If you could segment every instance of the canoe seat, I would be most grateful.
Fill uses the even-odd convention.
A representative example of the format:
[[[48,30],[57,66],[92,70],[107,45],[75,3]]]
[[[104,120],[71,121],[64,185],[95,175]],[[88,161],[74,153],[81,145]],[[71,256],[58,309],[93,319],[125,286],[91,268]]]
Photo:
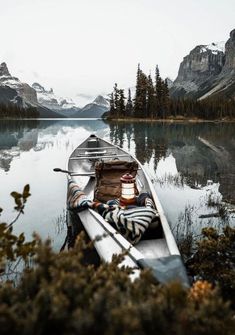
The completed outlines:
[[[87,142],[87,147],[90,148],[95,148],[99,147],[99,139],[94,136],[95,137],[90,137],[90,138]]]
[[[98,151],[85,151],[85,155],[102,155],[107,153],[107,151],[105,150],[98,150],[100,151],[96,150]]]
[[[135,177],[138,169],[138,165],[137,162],[133,161],[116,160],[112,160],[107,162],[101,161],[96,162],[95,167],[96,181],[96,185],[94,195],[94,201],[99,201],[105,203],[109,200],[119,198],[121,194],[121,190],[120,179],[123,174],[130,173]],[[138,192],[136,189],[136,196]]]

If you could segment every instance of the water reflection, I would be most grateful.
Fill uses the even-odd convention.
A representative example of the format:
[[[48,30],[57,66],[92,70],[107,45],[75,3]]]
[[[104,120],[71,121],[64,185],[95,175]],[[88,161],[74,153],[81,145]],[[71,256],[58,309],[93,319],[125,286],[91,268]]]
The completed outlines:
[[[152,158],[153,162],[153,167],[155,174],[160,161],[171,155],[174,157],[177,170],[184,178],[186,183],[192,187],[199,185],[205,186],[208,180],[212,180],[220,183],[219,191],[223,194],[225,200],[235,203],[235,125],[230,123],[209,123],[191,124],[147,123],[138,122],[140,123],[110,123],[110,137],[113,143],[122,146],[125,139],[128,143],[129,148],[131,140],[135,142],[135,154],[142,164],[149,163]]]
[[[33,121],[29,123],[25,121],[18,122],[12,121],[14,122],[8,121],[1,121],[0,124],[0,168],[6,171],[9,171],[11,162],[14,157],[19,156],[20,151],[29,151],[32,147],[36,145],[37,141],[37,131],[38,121]]]
[[[32,197],[28,199],[24,216],[23,214],[14,226],[15,233],[25,232],[27,238],[31,237],[33,231],[37,231],[43,238],[51,238],[55,246],[59,248],[66,232],[59,230],[60,234],[55,233],[58,229],[58,223],[64,214],[66,199],[66,179],[64,175],[52,172],[54,167],[65,168],[69,156],[76,146],[93,132],[102,137],[106,135],[107,129],[107,125],[103,122],[99,120],[74,120],[59,121],[55,120],[51,121],[47,120],[35,121],[31,120],[25,121],[14,121],[16,120],[4,121],[0,120],[0,205],[4,210],[1,217],[1,221],[11,222],[14,218],[16,214],[13,209],[14,205],[13,198],[9,195],[13,191],[22,191],[24,186],[29,183],[31,188]]]
[[[167,124],[146,122],[126,123],[106,123],[101,120],[81,120],[54,120],[0,121],[0,207],[4,208],[1,220],[11,221],[15,216],[13,199],[9,196],[12,190],[21,191],[26,183],[30,183],[32,196],[28,200],[24,216],[20,218],[14,228],[16,233],[24,231],[29,238],[34,230],[44,238],[50,237],[58,249],[61,245],[65,234],[64,225],[65,203],[66,195],[66,179],[64,175],[54,173],[53,168],[58,167],[64,168],[71,152],[92,133],[108,140],[128,150],[138,158],[150,174],[175,235],[185,234],[190,228],[197,233],[201,227],[210,223],[210,219],[200,219],[201,215],[218,211],[218,207],[208,206],[208,200],[212,197],[220,197],[235,203],[235,124],[215,124],[211,123],[193,124]],[[213,224],[219,224],[219,219],[213,217]],[[230,217],[230,222],[235,219]]]
[[[68,133],[69,129],[75,129],[79,128],[87,130],[89,132],[102,132],[102,130],[106,128],[105,124],[99,120],[79,120],[79,122],[72,120],[65,121],[57,120],[22,120],[18,121],[12,120],[0,120],[0,169],[2,168],[6,172],[10,170],[11,161],[12,161],[14,157],[19,156],[21,152],[28,151],[32,149],[35,151],[40,151],[45,149],[45,147],[50,147],[52,148],[59,145],[58,141],[54,141],[53,136],[56,136],[59,132],[64,135]],[[69,146],[69,138],[67,144],[67,149]]]

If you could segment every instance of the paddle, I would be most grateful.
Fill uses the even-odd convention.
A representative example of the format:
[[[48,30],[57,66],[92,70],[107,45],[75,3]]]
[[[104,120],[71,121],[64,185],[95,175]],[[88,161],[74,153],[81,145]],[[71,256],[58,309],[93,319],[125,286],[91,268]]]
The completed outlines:
[[[65,170],[58,168],[54,168],[53,171],[56,172],[60,172],[69,174],[73,173],[73,172],[66,170]]]
[[[66,170],[65,170],[58,168],[54,168],[53,171],[56,172],[60,172],[69,174],[71,176],[95,176],[95,173],[93,172],[82,173],[78,173]]]

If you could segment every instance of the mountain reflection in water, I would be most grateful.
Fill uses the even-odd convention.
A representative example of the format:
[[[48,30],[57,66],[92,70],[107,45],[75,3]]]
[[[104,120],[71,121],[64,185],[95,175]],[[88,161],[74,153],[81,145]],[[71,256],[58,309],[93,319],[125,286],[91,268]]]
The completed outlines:
[[[93,133],[112,142],[131,152],[145,167],[151,176],[164,209],[175,234],[183,234],[188,231],[189,226],[197,233],[203,225],[209,224],[210,220],[200,220],[200,214],[217,211],[215,208],[207,208],[208,198],[215,197],[217,201],[223,199],[235,204],[235,123],[220,123],[180,124],[141,122],[105,122],[101,120],[0,120],[0,207],[4,208],[2,219],[9,221],[16,215],[12,209],[14,205],[13,200],[9,195],[12,190],[21,191],[24,185],[29,183],[32,195],[26,205],[25,215],[18,220],[14,228],[17,233],[24,231],[29,238],[33,231],[37,231],[43,238],[50,237],[56,246],[60,246],[67,229],[61,229],[65,211],[66,191],[66,179],[64,175],[52,172],[54,167],[65,167],[69,156],[76,146]],[[230,223],[234,223],[234,217],[229,217]]]
[[[185,177],[185,181],[191,186],[195,186],[200,185],[205,186],[209,180],[220,183],[219,191],[222,193],[225,200],[235,203],[235,123],[196,123],[198,124],[144,123],[128,123],[110,124],[110,137],[112,142],[118,145],[123,146],[124,141],[127,141],[129,149],[131,140],[135,141],[135,156],[139,159],[142,164],[153,162],[153,169],[156,171],[159,161],[172,154],[175,159],[176,168],[181,175]]]

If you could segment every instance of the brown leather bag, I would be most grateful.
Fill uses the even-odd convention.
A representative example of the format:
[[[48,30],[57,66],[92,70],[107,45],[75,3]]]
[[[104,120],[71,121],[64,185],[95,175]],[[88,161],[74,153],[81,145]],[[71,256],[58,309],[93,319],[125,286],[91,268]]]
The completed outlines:
[[[94,195],[94,201],[99,201],[105,203],[109,200],[119,198],[121,194],[121,184],[120,179],[124,174],[129,173],[135,178],[138,168],[138,164],[134,161],[129,161],[113,160],[114,161],[101,162],[97,162],[95,166],[96,176],[96,185]]]

